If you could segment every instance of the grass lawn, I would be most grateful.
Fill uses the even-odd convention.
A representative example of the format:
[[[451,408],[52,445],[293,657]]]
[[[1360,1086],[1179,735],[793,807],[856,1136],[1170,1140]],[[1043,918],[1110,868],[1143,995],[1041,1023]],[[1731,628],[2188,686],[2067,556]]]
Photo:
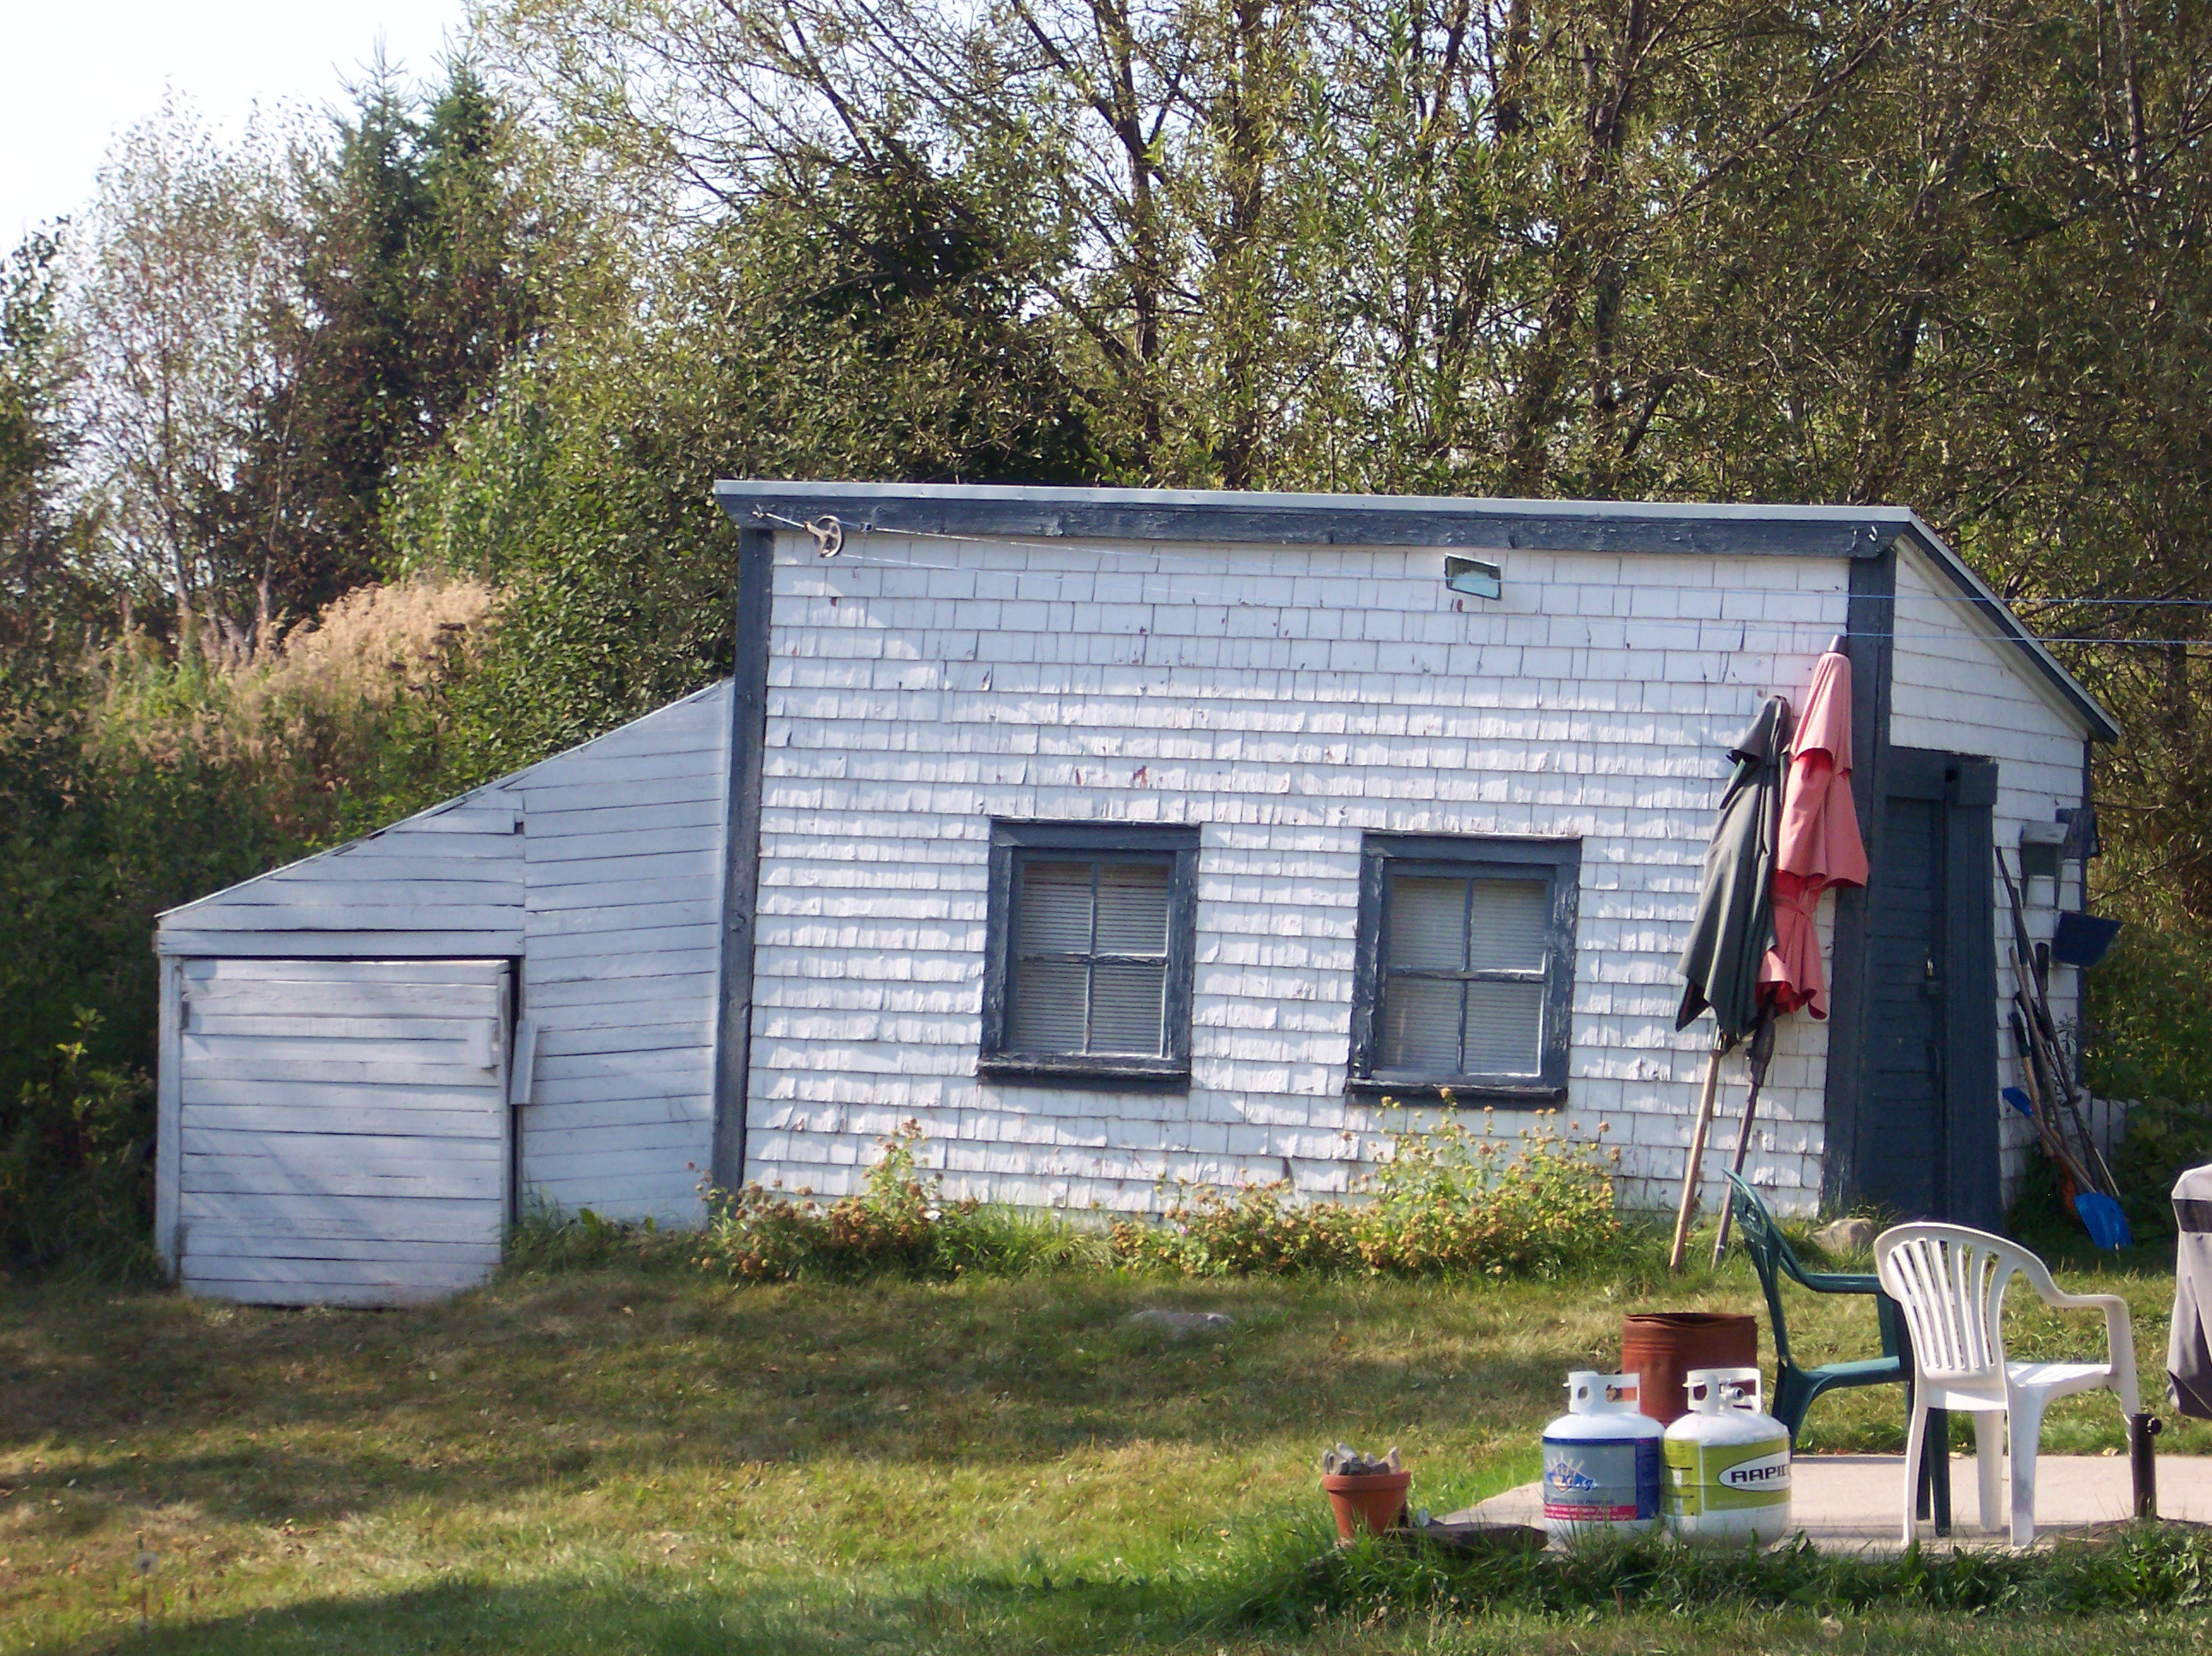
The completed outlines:
[[[1680,1609],[1625,1593],[1611,1610],[1472,1616],[1455,1609],[1289,1621],[1228,1613],[1261,1582],[1326,1548],[1315,1460],[1328,1441],[1402,1448],[1416,1471],[1415,1501],[1443,1512],[1529,1478],[1569,1367],[1610,1366],[1625,1309],[1756,1307],[1756,1284],[1741,1265],[1674,1284],[1636,1271],[1558,1283],[1174,1283],[1100,1274],[927,1284],[726,1289],[694,1276],[615,1270],[521,1275],[445,1306],[391,1313],[260,1310],[81,1286],[0,1287],[0,1650],[640,1652],[1386,1651],[2102,1651],[2203,1648],[2207,1613],[2107,1605],[2057,1617],[1890,1604],[1846,1616],[1819,1604]],[[1893,1389],[1823,1400],[1809,1420],[1806,1451],[1899,1447],[1900,1396]],[[2147,1378],[2161,1375],[2171,1276],[2060,1265],[2062,1283],[2129,1295]],[[1795,1295],[1793,1330],[1808,1356],[1867,1353],[1874,1338],[1869,1302]],[[2062,1403],[2045,1430],[2049,1450],[2117,1449],[2121,1430],[2109,1399]],[[1227,1311],[1233,1331],[1181,1344],[1123,1319],[1145,1306]],[[2095,1319],[2014,1313],[2017,1349],[2091,1350]],[[140,1541],[158,1555],[149,1630],[138,1630]],[[2196,1423],[2169,1425],[2166,1453],[2212,1450],[2212,1435]]]

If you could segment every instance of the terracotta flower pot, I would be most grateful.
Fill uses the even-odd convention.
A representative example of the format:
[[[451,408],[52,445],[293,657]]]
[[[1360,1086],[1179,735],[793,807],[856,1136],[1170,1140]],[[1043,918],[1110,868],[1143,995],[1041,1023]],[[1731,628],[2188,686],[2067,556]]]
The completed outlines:
[[[1348,1475],[1324,1475],[1321,1482],[1329,1499],[1342,1544],[1350,1544],[1362,1530],[1376,1534],[1402,1526],[1412,1473],[1403,1471]]]

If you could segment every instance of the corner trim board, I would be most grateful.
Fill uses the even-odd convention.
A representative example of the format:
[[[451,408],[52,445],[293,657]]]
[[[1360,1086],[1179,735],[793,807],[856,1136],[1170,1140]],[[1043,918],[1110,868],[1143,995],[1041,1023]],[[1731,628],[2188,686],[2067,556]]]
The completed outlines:
[[[1857,1136],[1865,1073],[1871,932],[1868,888],[1843,889],[1837,893],[1831,966],[1831,1003],[1825,1083],[1821,1203],[1825,1210],[1842,1211],[1857,1190]],[[1893,658],[1891,619],[1895,608],[1896,555],[1893,545],[1878,559],[1850,564],[1846,627],[1853,669],[1854,802],[1872,878],[1881,877],[1881,803],[1887,792]]]
[[[159,960],[159,1001],[157,1037],[156,1143],[155,1245],[173,1283],[178,1278],[182,1251],[179,1232],[180,1199],[182,1022],[185,1010],[184,959],[167,955]]]
[[[745,1178],[754,959],[758,902],[763,758],[773,603],[774,532],[767,528],[744,526],[739,531],[721,929],[720,992],[718,1008],[713,1109],[712,1180],[726,1191],[741,1188]]]

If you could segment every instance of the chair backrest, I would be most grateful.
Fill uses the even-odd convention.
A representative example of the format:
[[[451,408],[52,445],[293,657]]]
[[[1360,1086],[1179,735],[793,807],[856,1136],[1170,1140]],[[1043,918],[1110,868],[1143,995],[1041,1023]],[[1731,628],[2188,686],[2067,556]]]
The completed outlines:
[[[1734,1187],[1732,1198],[1735,1230],[1753,1263],[1768,1304],[1778,1363],[1785,1367],[1791,1362],[1778,1277],[1785,1273],[1802,1283],[1805,1276],[1781,1229],[1753,1187],[1739,1175],[1730,1171],[1726,1174]]]
[[[2001,1237],[1961,1226],[1922,1222],[1895,1227],[1881,1234],[1874,1243],[1877,1271],[1884,1289],[1903,1308],[1911,1334],[1917,1369],[1921,1375],[1954,1387],[1990,1387],[2002,1397],[2005,1363],[2001,1320],[2004,1293],[2015,1271],[2047,1280],[2048,1272],[2033,1255]]]

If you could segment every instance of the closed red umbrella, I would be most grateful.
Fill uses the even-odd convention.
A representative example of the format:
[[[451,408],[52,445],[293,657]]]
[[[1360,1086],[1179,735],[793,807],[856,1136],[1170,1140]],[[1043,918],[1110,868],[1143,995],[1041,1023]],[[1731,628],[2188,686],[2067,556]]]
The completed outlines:
[[[1759,998],[1779,1013],[1807,1009],[1816,1020],[1827,1016],[1827,996],[1814,918],[1820,893],[1832,887],[1865,885],[1869,872],[1851,788],[1851,665],[1846,655],[1832,649],[1819,658],[1796,728],[1784,792],[1772,892],[1774,943],[1761,961]]]

